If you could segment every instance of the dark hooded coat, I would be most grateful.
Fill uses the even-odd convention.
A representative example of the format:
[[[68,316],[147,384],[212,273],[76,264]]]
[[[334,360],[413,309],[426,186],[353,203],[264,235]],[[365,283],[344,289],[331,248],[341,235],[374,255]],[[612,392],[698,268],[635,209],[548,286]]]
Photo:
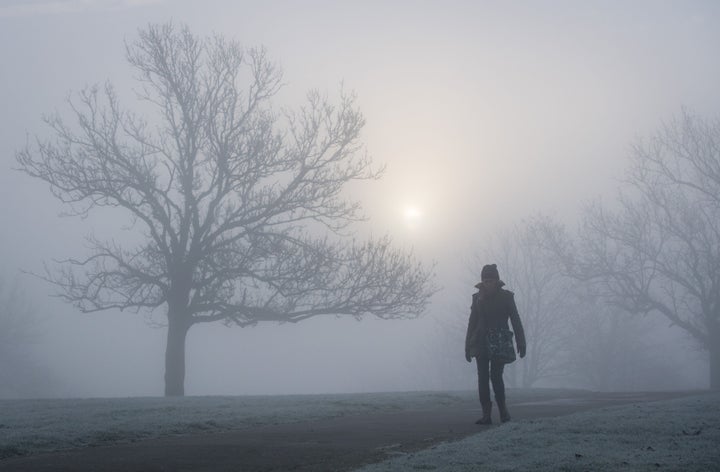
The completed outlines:
[[[466,357],[481,357],[487,354],[486,336],[488,329],[509,328],[508,319],[512,325],[512,329],[518,350],[525,351],[526,343],[524,331],[514,298],[514,292],[501,288],[505,284],[500,281],[500,285],[494,294],[487,295],[481,290],[472,295],[471,311],[467,330],[465,347]]]

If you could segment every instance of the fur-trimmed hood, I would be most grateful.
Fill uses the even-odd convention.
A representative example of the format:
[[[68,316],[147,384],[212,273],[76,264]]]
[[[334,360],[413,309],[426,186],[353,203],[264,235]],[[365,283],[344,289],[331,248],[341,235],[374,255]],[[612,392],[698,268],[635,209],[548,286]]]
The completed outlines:
[[[502,280],[498,280],[498,288],[501,288],[506,285]],[[474,287],[480,289],[482,284],[482,280],[474,285]]]

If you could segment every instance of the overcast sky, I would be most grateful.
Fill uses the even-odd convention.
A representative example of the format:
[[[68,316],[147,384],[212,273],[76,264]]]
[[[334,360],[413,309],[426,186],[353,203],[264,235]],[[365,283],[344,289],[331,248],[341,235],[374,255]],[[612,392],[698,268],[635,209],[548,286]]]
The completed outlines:
[[[69,92],[88,84],[112,80],[126,99],[131,97],[132,79],[124,58],[124,40],[134,40],[138,28],[154,22],[186,23],[198,34],[222,33],[248,46],[264,45],[283,69],[285,86],[278,100],[293,104],[312,86],[333,95],[341,84],[355,92],[367,122],[363,139],[376,163],[388,165],[384,178],[357,190],[369,219],[367,228],[377,234],[389,232],[399,243],[412,246],[421,259],[438,261],[439,284],[446,288],[424,320],[403,322],[312,320],[297,326],[263,326],[249,330],[202,327],[189,332],[187,393],[257,393],[371,390],[413,388],[428,384],[416,362],[438,319],[452,315],[448,300],[461,295],[457,306],[465,307],[472,291],[466,262],[471,254],[483,252],[483,240],[504,225],[540,211],[572,220],[582,201],[600,196],[611,198],[633,138],[646,135],[685,106],[707,115],[720,112],[720,27],[720,3],[713,1],[370,1],[90,0],[26,1],[0,0],[0,254],[4,276],[13,278],[19,269],[36,270],[49,259],[82,254],[82,240],[93,222],[57,218],[62,209],[43,185],[14,170],[14,154],[30,135],[45,133],[40,121],[42,113],[67,111],[64,101]],[[78,315],[73,308],[45,297],[52,290],[36,281],[22,279],[45,317],[43,349],[59,376],[66,379],[68,395],[128,395],[161,393],[164,331],[146,327],[143,316],[124,314]]]

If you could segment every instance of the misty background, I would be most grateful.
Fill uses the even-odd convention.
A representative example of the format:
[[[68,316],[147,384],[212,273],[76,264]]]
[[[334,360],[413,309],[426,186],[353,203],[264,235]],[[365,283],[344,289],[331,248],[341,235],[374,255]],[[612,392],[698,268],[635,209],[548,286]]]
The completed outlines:
[[[15,153],[34,135],[46,136],[41,116],[56,111],[67,116],[67,94],[89,84],[113,81],[124,104],[132,106],[133,76],[125,60],[124,40],[132,41],[149,22],[186,23],[195,34],[221,33],[248,46],[263,45],[284,70],[284,86],[274,103],[295,106],[310,87],[334,95],[340,84],[356,93],[367,124],[361,137],[376,164],[388,166],[381,181],[354,183],[349,190],[362,202],[368,221],[360,227],[363,234],[388,234],[426,263],[436,263],[438,291],[424,318],[409,320],[314,318],[298,324],[261,324],[252,328],[197,325],[188,335],[186,392],[190,395],[349,392],[474,388],[476,368],[463,360],[464,334],[473,287],[483,263],[497,262],[510,291],[518,277],[505,266],[498,236],[537,213],[549,214],[571,225],[577,220],[582,202],[596,198],[612,202],[634,138],[647,136],[686,107],[703,116],[715,116],[720,108],[719,4],[709,1],[561,2],[473,2],[189,1],[5,1],[0,1],[0,216],[1,301],[10,299],[21,315],[1,336],[0,396],[129,396],[161,394],[166,330],[151,326],[162,319],[162,309],[151,316],[115,311],[85,315],[52,296],[53,287],[20,271],[42,272],[44,262],[84,254],[83,237],[92,230],[103,235],[121,233],[124,222],[98,211],[87,219],[57,217],[64,209],[43,183],[15,170]],[[533,386],[563,385],[602,389],[707,388],[707,358],[685,334],[657,316],[639,317],[586,307],[563,317],[562,326],[601,324],[594,332],[617,329],[629,336],[619,347],[597,346],[594,359],[627,371],[602,380],[550,373]],[[507,369],[510,382],[520,383],[520,370],[531,355]]]

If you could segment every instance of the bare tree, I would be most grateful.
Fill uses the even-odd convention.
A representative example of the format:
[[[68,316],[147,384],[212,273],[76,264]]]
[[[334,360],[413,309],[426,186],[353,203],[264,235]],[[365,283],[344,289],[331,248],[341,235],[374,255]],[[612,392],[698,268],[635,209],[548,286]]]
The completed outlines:
[[[566,340],[572,329],[571,320],[578,306],[572,289],[577,282],[568,277],[549,252],[539,243],[534,228],[544,220],[539,216],[530,220],[517,222],[496,233],[495,237],[486,239],[486,244],[467,265],[464,285],[471,288],[480,278],[480,270],[485,263],[497,263],[503,280],[515,294],[515,299],[528,341],[526,357],[506,367],[508,385],[530,388],[540,380],[556,379],[567,376],[566,356]],[[467,292],[467,303],[460,293],[452,303],[447,303],[446,311],[457,315],[441,318],[438,331],[432,337],[426,357],[420,362],[436,364],[445,384],[463,385],[468,377],[475,379],[475,370],[468,370],[465,362],[458,363],[458,357],[462,353],[470,310],[470,293]]]
[[[558,360],[563,348],[563,341],[567,334],[567,321],[573,310],[572,281],[557,264],[552,263],[552,256],[539,244],[534,229],[535,221],[542,218],[538,217],[532,220],[517,223],[499,233],[493,245],[486,249],[486,257],[493,259],[485,262],[479,260],[475,267],[482,267],[483,263],[497,261],[503,273],[503,279],[515,293],[515,298],[528,341],[527,356],[519,363],[508,366],[508,372],[511,376],[518,370],[521,387],[529,388],[540,379],[559,376]],[[479,270],[476,275],[479,281]]]
[[[653,352],[647,340],[646,320],[639,317],[628,320],[627,314],[605,303],[603,298],[588,292],[587,287],[579,286],[574,295],[577,301],[577,309],[572,317],[567,318],[569,333],[566,340],[565,356],[562,364],[566,377],[584,386],[603,391],[636,390],[645,385],[646,374],[652,376],[654,363]]]
[[[186,29],[167,24],[140,29],[138,41],[127,45],[127,58],[140,84],[138,98],[158,114],[146,119],[123,109],[112,86],[86,88],[70,103],[77,125],[74,130],[58,116],[46,117],[55,139],[39,140],[16,155],[22,171],[49,183],[52,193],[81,217],[99,206],[123,210],[144,240],[136,248],[90,237],[90,256],[63,261],[57,270],[50,269],[45,277],[60,287],[61,295],[85,312],[113,309],[152,310],[167,307],[165,395],[184,395],[186,334],[193,324],[215,322],[247,326],[265,321],[296,322],[318,315],[373,315],[383,318],[416,316],[423,311],[433,290],[430,272],[408,254],[394,251],[387,238],[362,242],[348,238],[351,224],[362,219],[359,203],[345,199],[342,191],[348,181],[379,178],[358,139],[364,122],[351,94],[343,93],[335,106],[316,92],[309,92],[306,104],[295,111],[274,112],[269,103],[281,86],[281,75],[262,49],[246,50],[222,37],[200,38]]]
[[[35,321],[37,317],[34,310],[23,294],[17,282],[11,285],[4,280],[0,278],[0,353],[4,352],[12,346],[26,343],[37,335]]]
[[[40,362],[34,348],[39,339],[41,334],[38,328],[41,320],[26,294],[17,281],[10,283],[0,277],[0,397],[40,396],[47,395],[52,388],[53,381],[45,365]]]
[[[650,139],[637,142],[632,149],[632,159],[627,178],[623,183],[615,211],[597,203],[588,206],[575,243],[564,228],[556,224],[546,225],[543,238],[565,262],[566,266],[576,277],[595,282],[614,305],[630,313],[658,313],[689,334],[709,353],[711,389],[720,389],[720,120],[707,120],[684,110],[681,116],[666,124]]]

